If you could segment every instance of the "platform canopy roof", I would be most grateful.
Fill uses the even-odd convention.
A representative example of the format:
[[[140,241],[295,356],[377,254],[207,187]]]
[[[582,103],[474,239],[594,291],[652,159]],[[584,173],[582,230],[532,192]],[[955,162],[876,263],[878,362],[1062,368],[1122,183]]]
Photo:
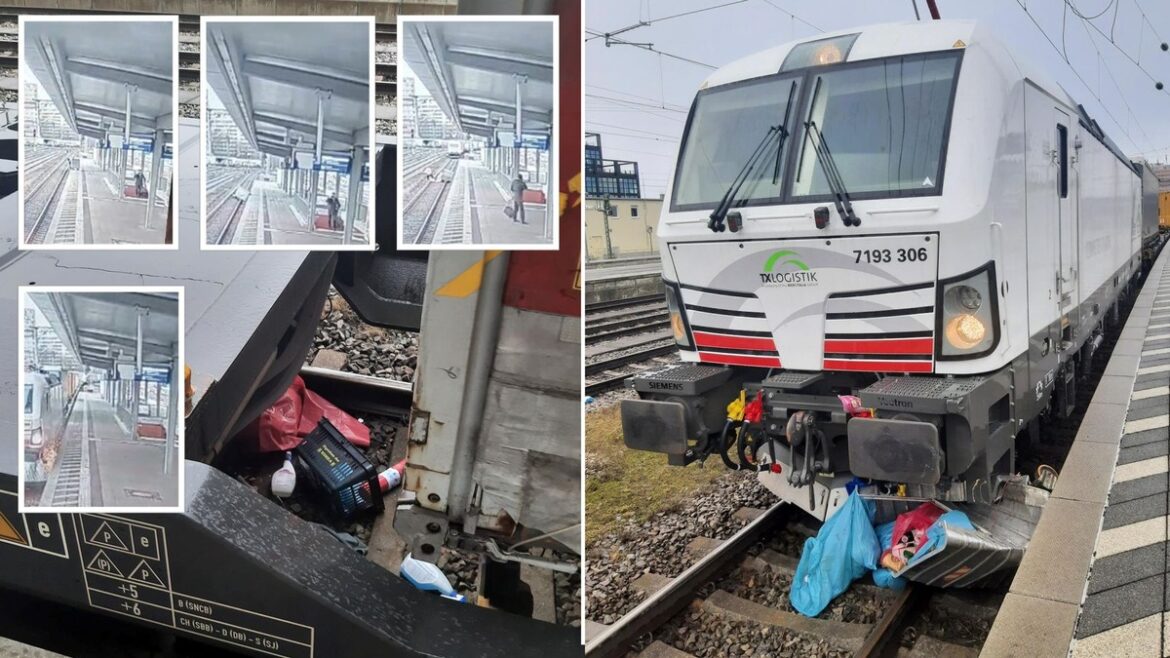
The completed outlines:
[[[516,76],[527,76],[527,81],[521,86],[522,132],[547,132],[551,129],[554,93],[554,27],[550,20],[488,22],[456,21],[408,22],[403,24],[403,58],[444,112],[465,133],[488,137],[495,128],[512,132],[515,126]]]
[[[136,86],[131,103],[131,132],[151,137],[156,130],[173,131],[175,45],[172,22],[134,20],[96,23],[84,20],[59,22],[30,20],[25,23],[21,46],[24,61],[70,127],[80,134],[103,139],[107,130],[116,135],[124,130],[128,85]]]
[[[354,146],[370,144],[372,87],[372,26],[367,20],[337,22],[290,23],[284,22],[208,22],[203,39],[204,73],[211,88],[248,141],[256,150],[280,157],[289,156],[293,150],[315,150],[318,119],[318,92],[325,93],[323,150],[337,155],[349,152]]]
[[[30,293],[31,300],[41,312],[67,349],[83,364],[113,371],[115,363],[133,363],[136,357],[137,333],[137,317],[140,311],[145,313],[143,325],[143,363],[164,366],[169,365],[177,350],[178,334],[178,303],[176,293],[142,292],[96,292]]]

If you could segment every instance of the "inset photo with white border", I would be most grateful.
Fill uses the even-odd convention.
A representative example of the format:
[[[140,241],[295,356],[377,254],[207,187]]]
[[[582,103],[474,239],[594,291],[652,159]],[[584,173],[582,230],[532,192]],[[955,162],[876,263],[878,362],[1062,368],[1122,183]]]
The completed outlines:
[[[19,443],[18,506],[20,512],[92,512],[129,513],[183,512],[184,399],[183,320],[183,289],[178,287],[75,287],[21,286],[19,290],[18,403],[23,430]]]
[[[19,55],[18,60],[19,129],[18,150],[18,213],[20,249],[177,249],[172,210],[177,207],[174,158],[178,105],[178,20],[176,16],[117,15],[111,16],[18,16]]]
[[[557,16],[398,16],[399,48],[397,114],[399,123],[397,237],[399,250],[461,249],[559,250],[558,132],[559,128],[559,28]]]
[[[375,25],[373,17],[220,17],[201,19],[203,79],[200,123],[202,248],[210,249],[275,250],[373,250],[375,246],[375,120],[374,49]]]

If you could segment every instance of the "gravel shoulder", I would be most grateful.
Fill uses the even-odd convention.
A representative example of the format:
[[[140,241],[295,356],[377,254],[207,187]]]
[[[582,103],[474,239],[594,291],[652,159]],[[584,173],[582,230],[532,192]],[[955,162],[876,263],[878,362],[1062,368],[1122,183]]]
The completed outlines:
[[[661,512],[672,508],[721,475],[730,474],[720,464],[710,463],[704,469],[695,464],[684,469],[667,465],[665,455],[627,449],[623,442],[619,404],[610,404],[586,415],[585,463],[586,505],[586,548],[595,540],[615,533],[628,524],[638,524]]]

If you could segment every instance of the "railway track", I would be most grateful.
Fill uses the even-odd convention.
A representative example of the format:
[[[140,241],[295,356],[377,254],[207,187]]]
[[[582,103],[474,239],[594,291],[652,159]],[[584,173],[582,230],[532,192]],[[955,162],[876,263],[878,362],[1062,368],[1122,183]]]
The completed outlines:
[[[24,201],[25,208],[26,244],[40,244],[46,241],[54,213],[60,202],[64,186],[69,176],[68,157],[60,159],[57,164],[51,165],[45,175],[25,196]]]
[[[779,628],[818,638],[831,647],[865,658],[876,657],[896,643],[903,621],[922,595],[921,588],[911,586],[897,594],[881,593],[885,605],[874,622],[852,622],[803,617],[788,610],[759,603],[721,587],[724,578],[736,568],[786,574],[790,579],[795,571],[795,559],[761,547],[770,535],[786,525],[790,518],[790,508],[783,502],[766,509],[742,508],[739,513],[752,518],[736,533],[724,540],[698,538],[687,548],[693,553],[703,553],[694,563],[674,578],[649,579],[636,587],[653,589],[641,602],[611,625],[603,627],[586,643],[586,656],[603,658],[621,656],[630,651],[645,651],[644,656],[691,656],[659,638],[694,636],[691,628],[693,611],[756,627]]]
[[[429,244],[434,238],[438,225],[444,201],[449,193],[451,180],[454,176],[457,166],[456,161],[450,161],[443,164],[438,180],[426,181],[421,185],[414,188],[417,192],[413,197],[409,197],[403,209],[404,236],[410,236],[410,242],[414,244]]]
[[[245,172],[239,176],[230,178],[226,176],[220,180],[226,181],[213,192],[209,192],[209,197],[215,195],[213,199],[209,199],[207,219],[207,237],[214,236],[214,244],[230,244],[237,228],[245,203],[234,196],[234,191],[238,188],[243,187],[249,190],[257,174],[253,172]]]
[[[60,441],[60,451],[53,472],[42,496],[41,506],[68,507],[81,507],[88,503],[88,492],[83,496],[83,489],[89,478],[82,476],[86,460],[83,451],[88,449],[88,433],[92,430],[83,422],[72,423],[72,413],[66,414],[65,429]]]
[[[586,344],[594,346],[610,341],[642,335],[644,339],[615,343],[610,349],[601,348],[591,356],[599,357],[586,364],[586,395],[592,396],[621,387],[625,380],[637,373],[641,366],[666,365],[662,358],[678,351],[669,332],[670,322],[665,303],[659,294],[590,304],[586,306]],[[614,355],[608,356],[607,351]]]
[[[636,297],[632,298],[618,299],[594,303],[586,304],[586,315],[595,314],[603,311],[607,311],[656,302],[660,302],[664,303],[662,295],[655,294]]]
[[[661,311],[625,318],[593,323],[586,326],[586,340],[593,342],[612,339],[642,333],[653,330],[669,328],[670,322],[669,317],[664,306]]]

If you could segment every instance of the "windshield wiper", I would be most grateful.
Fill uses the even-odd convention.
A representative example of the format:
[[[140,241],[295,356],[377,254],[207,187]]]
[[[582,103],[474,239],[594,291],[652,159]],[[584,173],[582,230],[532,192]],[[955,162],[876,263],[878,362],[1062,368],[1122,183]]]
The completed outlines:
[[[709,216],[708,228],[714,232],[723,232],[726,228],[725,219],[740,190],[764,155],[773,139],[777,140],[775,163],[773,174],[773,186],[778,182],[784,143],[788,135],[787,125],[796,88],[796,80],[791,84],[783,120],[779,125],[769,127],[761,142],[755,148],[744,166],[736,176],[716,207]],[[738,232],[740,225],[736,220],[732,225],[732,232]]]
[[[814,120],[805,121],[805,126],[813,145],[814,151],[823,170],[832,195],[836,209],[846,226],[860,226],[861,222],[860,218],[855,214],[850,198],[827,143]],[[817,221],[818,228],[824,228],[827,224],[827,215],[824,223]]]

